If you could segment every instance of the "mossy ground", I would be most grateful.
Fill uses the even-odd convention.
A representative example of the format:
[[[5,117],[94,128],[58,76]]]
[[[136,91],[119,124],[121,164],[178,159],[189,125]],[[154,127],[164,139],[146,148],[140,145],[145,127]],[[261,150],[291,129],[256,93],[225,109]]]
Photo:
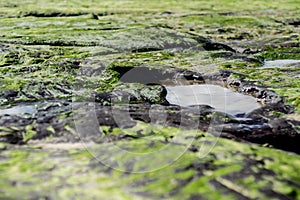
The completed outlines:
[[[113,68],[145,66],[157,69],[186,69],[199,72],[210,72],[222,69],[228,69],[239,73],[236,78],[242,78],[274,90],[279,94],[286,97],[286,102],[296,109],[294,116],[299,119],[300,105],[300,87],[299,68],[291,69],[260,69],[263,60],[284,59],[299,59],[299,15],[300,5],[298,0],[285,0],[273,1],[269,0],[245,1],[178,1],[172,0],[134,1],[79,1],[75,0],[59,1],[27,1],[0,1],[0,95],[0,105],[5,106],[31,101],[38,101],[48,99],[70,99],[74,94],[80,99],[96,92],[113,90],[119,83],[120,74]],[[132,139],[116,141],[115,144],[134,152],[142,152],[160,149],[178,133],[189,136],[181,138],[181,144],[190,144],[190,138],[199,138],[192,141],[190,148],[175,162],[157,171],[138,174],[126,173],[111,169],[101,164],[86,150],[74,145],[49,145],[51,138],[22,146],[0,143],[0,199],[108,199],[155,199],[159,198],[174,199],[300,199],[299,155],[261,146],[224,139],[219,139],[210,153],[203,158],[199,156],[201,144],[214,144],[216,137],[206,133],[196,133],[176,129],[155,131],[151,124],[139,124],[127,132]],[[130,155],[123,157],[123,163],[114,163],[116,167],[124,168],[129,172],[151,166],[151,161],[130,163],[132,159]],[[206,46],[208,39],[226,44],[238,52],[234,53],[227,48],[210,49]],[[120,130],[101,127],[107,134],[118,135]],[[32,129],[26,126],[24,140],[31,139]],[[17,91],[17,96],[4,98],[5,92],[10,90]],[[96,152],[103,147],[101,143],[88,148]],[[65,125],[64,130],[77,134],[69,126]],[[66,112],[59,115],[62,120],[70,114]],[[147,137],[143,138],[139,137],[140,129]],[[48,132],[56,132],[49,125]],[[171,148],[177,149],[176,144],[170,144]],[[13,131],[15,127],[6,127]],[[6,133],[2,127],[1,134]]]

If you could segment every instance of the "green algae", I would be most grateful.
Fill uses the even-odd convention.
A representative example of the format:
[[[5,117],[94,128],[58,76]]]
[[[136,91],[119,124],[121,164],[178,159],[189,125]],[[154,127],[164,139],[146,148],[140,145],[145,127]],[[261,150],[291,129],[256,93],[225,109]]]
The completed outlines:
[[[280,23],[297,17],[299,13],[299,2],[295,1],[235,1],[188,1],[180,2],[171,0],[165,1],[101,1],[59,1],[0,1],[0,91],[11,90],[22,91],[15,100],[0,100],[0,104],[13,104],[20,102],[59,98],[71,98],[79,89],[78,99],[83,99],[93,92],[110,91],[118,89],[130,91],[143,88],[137,84],[119,86],[120,74],[113,68],[145,66],[153,68],[165,69],[170,67],[201,72],[208,72],[220,69],[228,69],[237,72],[232,78],[242,78],[273,90],[285,98],[285,102],[293,106],[299,114],[300,110],[298,69],[289,70],[275,69],[259,69],[263,62],[249,62],[241,58],[219,56],[222,51],[204,51],[203,45],[210,37],[215,41],[226,43],[241,53],[247,48],[255,52],[247,57],[272,60],[277,59],[299,59],[299,36],[295,36],[299,31],[299,27]],[[107,199],[153,199],[157,198],[174,199],[236,199],[245,198],[256,199],[284,198],[299,199],[299,156],[294,154],[252,144],[245,144],[225,139],[219,139],[217,144],[205,158],[199,158],[199,152],[187,150],[176,162],[157,171],[140,174],[133,174],[114,171],[95,160],[88,151],[79,149],[60,150],[59,148],[47,149],[47,145],[37,145],[40,147],[10,145],[1,142],[0,177],[0,199]],[[143,122],[125,132],[129,139],[115,142],[120,146],[125,146],[127,150],[143,153],[160,149],[179,132],[174,128],[153,128]],[[0,127],[0,136],[13,134],[27,142],[36,134],[31,124],[25,127]],[[203,143],[214,143],[216,138],[206,133],[198,133],[178,131],[182,134],[204,136],[192,142],[197,151]],[[112,135],[117,136],[124,134],[121,129],[102,126],[101,130],[108,136]],[[127,169],[135,171],[151,165],[151,159],[141,163],[135,163]],[[77,136],[76,130],[67,123],[63,129]],[[157,95],[146,89],[143,93],[157,100]],[[91,67],[94,73],[80,73],[80,69]],[[53,135],[57,130],[52,125],[45,128]],[[60,115],[60,121],[68,118],[71,114],[67,112]],[[124,162],[132,160],[131,154],[123,157]],[[181,143],[190,144],[189,140],[181,138]],[[98,60],[91,64],[86,60]],[[50,136],[46,142],[54,141]],[[94,145],[95,152],[100,146]],[[177,148],[171,145],[175,153]],[[195,37],[189,33],[200,35]],[[171,14],[161,14],[167,11]],[[43,96],[41,91],[47,91]],[[158,160],[164,159],[161,155]],[[97,69],[102,67],[106,70]]]
[[[275,151],[254,145],[238,144],[228,140],[220,139],[218,143],[209,155],[203,159],[195,158],[196,153],[187,151],[184,155],[171,165],[158,171],[142,174],[131,174],[128,178],[133,181],[141,181],[140,185],[133,190],[150,197],[155,198],[161,197],[178,199],[187,198],[197,194],[209,198],[217,197],[227,199],[225,193],[229,190],[235,190],[241,194],[249,198],[267,198],[262,191],[269,188],[276,189],[277,182],[284,185],[284,189],[287,185],[278,175],[282,173],[281,170],[285,168],[281,167],[279,163],[288,162],[289,158],[285,157],[285,152]],[[223,188],[217,188],[212,185],[211,181],[216,181],[227,186]],[[290,174],[293,180],[297,183],[297,170]],[[202,141],[208,141],[213,138],[210,136],[205,136]],[[297,166],[297,155],[294,160],[293,166]],[[231,146],[230,152],[225,150],[227,145]],[[200,141],[195,141],[195,145],[201,145]],[[298,192],[296,185],[292,190]],[[289,195],[290,190],[286,190],[285,194]],[[249,167],[253,167],[255,170],[251,171]],[[260,176],[261,173],[267,174],[264,176]],[[287,169],[292,169],[290,165]],[[270,170],[270,174],[265,172]],[[296,156],[292,154],[288,156]],[[273,172],[277,174],[275,177]],[[270,165],[271,162],[275,165]],[[187,181],[182,181],[183,178]]]
[[[25,130],[22,134],[23,141],[26,142],[33,138],[35,134],[36,136],[36,132],[37,131],[33,130],[33,126],[31,125],[27,125],[29,126],[26,126]]]
[[[98,173],[92,173],[86,171],[84,177],[82,173],[88,161],[88,157],[83,156],[79,159],[73,159],[68,156],[55,159],[55,154],[59,154],[59,152],[53,152],[53,158],[51,158],[51,154],[37,150],[25,151],[20,149],[19,151],[13,152],[6,152],[5,156],[10,159],[6,162],[1,161],[1,172],[7,172],[5,173],[1,173],[1,181],[2,189],[6,189],[1,194],[1,198],[17,198],[21,199],[42,198],[57,198],[61,199],[66,198],[79,198],[83,196],[87,198],[103,198],[109,196],[115,199],[132,199],[123,191],[119,190],[115,183],[105,175],[101,175]],[[10,176],[9,174],[14,174],[15,178],[8,181],[5,177]],[[87,188],[95,188],[93,187],[99,188],[92,192]],[[16,186],[13,182],[19,182]],[[72,162],[71,166],[66,164]],[[65,164],[64,164],[60,161],[64,160]],[[18,193],[13,192],[17,189]],[[49,189],[53,192],[48,193]],[[77,166],[73,165],[77,162]],[[77,179],[79,175],[81,178]],[[108,190],[103,191],[104,188]]]
[[[105,167],[97,160],[90,160],[94,157],[86,150],[75,149],[63,150],[47,149],[46,145],[39,150],[30,148],[25,146],[18,149],[8,149],[0,153],[2,157],[0,167],[1,171],[7,173],[1,173],[1,188],[6,190],[1,197],[22,198],[48,197],[53,198],[75,198],[82,195],[88,198],[104,197],[109,195],[116,199],[130,199],[143,198],[150,199],[162,197],[176,199],[188,198],[197,195],[207,198],[238,199],[237,193],[248,198],[268,198],[268,190],[273,190],[280,194],[284,194],[292,198],[296,197],[300,190],[295,184],[299,182],[298,172],[299,156],[255,145],[244,144],[224,139],[219,139],[218,143],[205,158],[198,158],[198,152],[186,151],[181,157],[172,164],[157,171],[135,174],[126,174],[116,171],[107,171],[110,167]],[[211,141],[215,138],[206,134],[199,140],[194,141],[194,145],[198,146],[205,141]],[[122,141],[115,145],[126,144],[133,146],[132,141]],[[140,144],[148,143],[144,138],[139,138]],[[16,187],[12,182],[18,182],[18,193],[14,192]],[[148,130],[150,126],[145,124],[139,127]],[[134,165],[142,167],[143,163],[135,163]],[[92,149],[97,149],[100,145],[94,145]],[[129,151],[137,151],[136,147]],[[132,157],[122,157],[126,160]],[[41,175],[45,178],[40,179]]]

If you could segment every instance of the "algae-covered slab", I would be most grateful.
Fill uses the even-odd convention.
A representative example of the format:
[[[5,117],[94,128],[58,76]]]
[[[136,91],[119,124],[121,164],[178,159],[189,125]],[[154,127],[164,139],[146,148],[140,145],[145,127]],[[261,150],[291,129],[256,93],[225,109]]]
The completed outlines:
[[[164,1],[112,0],[94,1],[64,0],[41,1],[24,0],[11,1],[1,0],[0,5],[0,199],[247,199],[300,199],[300,150],[300,79],[299,75],[300,35],[299,1],[292,0],[220,1],[187,0],[183,1],[168,0]],[[218,111],[208,105],[195,105],[184,107],[169,104],[166,98],[167,92],[165,85],[200,84],[215,84],[256,98],[262,106],[250,112],[233,115]],[[283,60],[289,60],[290,64],[278,65]],[[269,61],[275,61],[271,67],[264,64]]]

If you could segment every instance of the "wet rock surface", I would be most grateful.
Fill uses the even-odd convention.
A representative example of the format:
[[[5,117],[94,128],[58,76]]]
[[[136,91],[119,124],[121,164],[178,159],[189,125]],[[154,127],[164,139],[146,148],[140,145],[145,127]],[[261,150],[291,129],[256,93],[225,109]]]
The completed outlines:
[[[299,126],[299,122],[278,117],[272,115],[272,111],[284,114],[289,114],[293,112],[293,108],[284,104],[282,98],[273,91],[239,80],[232,80],[228,82],[227,79],[234,73],[229,71],[222,71],[218,73],[206,74],[195,73],[187,71],[169,72],[167,76],[163,70],[153,70],[145,80],[150,85],[146,85],[138,83],[124,83],[116,86],[114,90],[110,92],[91,94],[90,101],[94,106],[81,110],[80,106],[84,107],[86,103],[64,101],[51,103],[32,103],[34,111],[16,116],[5,113],[0,115],[0,127],[14,127],[16,128],[5,130],[1,138],[5,142],[22,144],[30,139],[42,139],[50,136],[59,137],[63,140],[66,125],[73,125],[72,119],[73,115],[72,112],[76,113],[78,107],[80,114],[80,118],[87,119],[91,118],[94,111],[96,120],[101,126],[108,126],[112,129],[121,126],[118,128],[126,128],[135,126],[136,121],[142,121],[146,123],[155,123],[166,126],[171,126],[186,129],[191,129],[195,128],[207,132],[210,125],[215,130],[222,132],[221,136],[229,138],[233,138],[271,146],[285,150],[300,153],[297,146],[300,140],[298,131],[293,127]],[[186,78],[189,84],[194,82],[198,83],[205,80],[225,86],[232,87],[238,92],[255,97],[258,101],[263,103],[263,106],[247,113],[236,113],[236,116],[217,111],[212,107],[205,105],[186,106],[184,107],[170,104],[167,100],[167,91],[165,87],[157,83],[166,81],[166,79],[176,81],[176,78]],[[73,142],[79,142],[78,137],[71,138],[70,134],[67,138]],[[90,135],[97,139],[100,133],[94,135],[94,131],[90,131]],[[121,120],[120,125],[116,120],[124,114],[125,118]],[[26,134],[30,134],[30,132],[34,133],[31,138],[26,139]],[[135,82],[136,76],[133,76],[134,80],[124,79],[128,82]],[[67,118],[59,119],[60,115],[65,115]],[[142,71],[152,71],[143,67]],[[219,121],[212,124],[212,119]],[[217,114],[220,117],[212,117]],[[213,98],[223,98],[221,96]],[[94,124],[91,129],[95,128]],[[26,108],[26,104],[22,107]],[[88,124],[82,126],[89,126]]]
[[[0,199],[123,199],[299,199],[299,114],[300,110],[299,87],[299,34],[297,2],[280,0],[272,3],[261,1],[250,3],[241,2],[187,1],[182,2],[160,1],[104,1],[100,4],[94,1],[80,2],[76,0],[43,2],[18,1],[0,3]],[[223,87],[241,95],[246,95],[257,100],[261,106],[248,112],[226,113],[209,104],[178,106],[167,101],[168,86],[189,86],[205,84]],[[292,59],[296,64],[285,64]]]

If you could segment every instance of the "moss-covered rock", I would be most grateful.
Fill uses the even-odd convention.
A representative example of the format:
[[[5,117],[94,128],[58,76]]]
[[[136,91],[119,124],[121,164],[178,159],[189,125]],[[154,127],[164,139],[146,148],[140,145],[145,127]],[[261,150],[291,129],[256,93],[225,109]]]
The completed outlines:
[[[226,199],[299,199],[299,155],[274,148],[279,148],[299,153],[299,114],[300,110],[299,87],[299,67],[277,68],[263,68],[265,60],[288,59],[299,59],[299,2],[291,0],[239,1],[165,1],[119,1],[105,0],[100,2],[72,0],[64,1],[41,1],[17,0],[12,2],[4,0],[0,2],[0,184],[0,199]],[[161,81],[176,78],[202,83],[206,82],[229,87],[239,92],[249,94],[265,102],[265,106],[240,118],[216,111],[211,107],[203,105],[185,108],[169,104],[165,100],[166,91]],[[224,130],[221,136],[228,138],[219,138],[220,129]],[[153,156],[142,157],[153,152]],[[250,144],[244,140],[260,144]]]

